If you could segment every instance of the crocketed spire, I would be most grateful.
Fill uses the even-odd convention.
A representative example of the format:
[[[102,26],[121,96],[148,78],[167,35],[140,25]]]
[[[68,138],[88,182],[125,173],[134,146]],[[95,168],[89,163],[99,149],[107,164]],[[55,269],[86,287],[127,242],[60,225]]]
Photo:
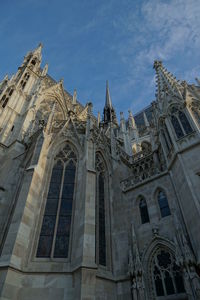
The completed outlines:
[[[171,94],[177,97],[182,99],[182,90],[183,88],[180,82],[169,72],[167,70],[163,65],[161,61],[155,61],[153,66],[156,72],[156,83],[157,89],[156,94],[157,100],[158,100],[162,99],[164,94]]]

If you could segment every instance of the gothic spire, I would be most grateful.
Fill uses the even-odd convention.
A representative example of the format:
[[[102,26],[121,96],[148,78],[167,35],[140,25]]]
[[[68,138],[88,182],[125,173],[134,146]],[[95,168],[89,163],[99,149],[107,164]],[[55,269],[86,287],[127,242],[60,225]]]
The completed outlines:
[[[157,88],[156,95],[157,99],[159,100],[163,98],[164,94],[171,94],[177,97],[182,99],[182,92],[181,94],[182,87],[179,81],[169,72],[167,70],[163,65],[161,61],[155,61],[153,66],[156,72],[156,84]]]
[[[106,124],[110,122],[113,122],[117,124],[116,114],[114,108],[113,108],[111,99],[109,90],[108,81],[106,81],[106,96],[104,110],[104,123]]]
[[[36,49],[32,51],[33,54],[41,56],[42,49],[43,47],[42,43],[39,43],[39,44]]]
[[[106,84],[106,96],[105,107],[113,108],[112,107],[112,103],[109,90],[108,81],[107,79]]]

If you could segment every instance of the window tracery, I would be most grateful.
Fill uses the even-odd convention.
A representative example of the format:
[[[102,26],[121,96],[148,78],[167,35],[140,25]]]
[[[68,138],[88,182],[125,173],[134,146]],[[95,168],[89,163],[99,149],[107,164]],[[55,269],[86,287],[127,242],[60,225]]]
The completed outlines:
[[[6,90],[6,91],[4,95],[2,97],[0,101],[0,103],[3,109],[4,108],[5,108],[9,100],[9,99],[13,93],[14,89],[10,87]]]
[[[106,223],[105,202],[105,174],[106,170],[104,162],[102,158],[98,152],[96,155],[96,160],[97,180],[97,230],[96,234],[98,237],[98,241],[96,241],[96,246],[97,252],[96,254],[98,263],[101,265],[106,266],[107,261],[106,260]]]
[[[195,104],[197,103],[192,103],[190,107],[191,110],[193,115],[199,126],[200,126],[200,109],[199,105]]]
[[[167,249],[163,248],[158,248],[154,255],[152,262],[152,270],[151,268],[153,284],[155,293],[157,297],[166,296],[183,293],[185,292],[183,280],[181,271],[180,267],[176,264],[174,255]]]
[[[30,77],[30,74],[29,73],[25,73],[24,77],[23,78],[20,83],[22,90],[24,89]]]
[[[72,216],[72,210],[74,194],[74,189],[77,159],[76,155],[74,151],[70,145],[66,145],[62,151],[57,155],[55,159],[55,163],[52,171],[48,194],[43,219],[38,246],[36,257],[68,258],[71,226]]]
[[[160,190],[158,193],[158,203],[160,208],[161,216],[162,217],[163,217],[167,216],[171,214],[170,209],[168,204],[168,200],[166,194],[162,191]]]
[[[171,122],[175,132],[178,139],[181,138],[190,133],[194,131],[193,130],[187,117],[184,111],[182,110],[180,110],[175,107],[174,106],[171,110],[172,115],[171,116]]]
[[[150,222],[149,217],[148,209],[146,201],[144,197],[140,196],[139,201],[139,205],[141,220],[142,224],[144,224]]]

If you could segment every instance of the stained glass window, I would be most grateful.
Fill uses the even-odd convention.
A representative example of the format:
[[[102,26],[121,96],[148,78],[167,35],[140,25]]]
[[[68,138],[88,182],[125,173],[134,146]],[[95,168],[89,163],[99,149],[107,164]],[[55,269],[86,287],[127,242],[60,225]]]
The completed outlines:
[[[167,198],[164,192],[163,191],[159,191],[158,196],[158,203],[160,208],[161,216],[163,217],[167,216],[171,214],[170,212],[170,208],[169,207]]]
[[[97,208],[98,214],[97,218],[98,222],[96,225],[97,227],[97,231],[98,241],[96,241],[98,254],[98,263],[101,265],[106,266],[106,223],[105,202],[105,166],[103,161],[100,155],[97,154],[96,157],[97,180]]]
[[[106,245],[105,228],[105,208],[104,189],[104,178],[102,174],[100,172],[99,177],[99,264],[106,266]]]
[[[193,130],[184,112],[183,111],[179,111],[179,118],[180,120],[184,130],[186,134],[188,134],[192,132]]]
[[[172,112],[171,121],[172,124],[175,131],[176,135],[178,139],[181,138],[186,135],[192,132],[193,132],[193,130],[187,117],[184,111],[180,110],[179,110],[175,107],[173,107],[171,111]]]
[[[49,188],[43,220],[40,235],[38,247],[36,257],[45,257],[66,258],[68,257],[70,236],[72,215],[72,211],[74,192],[74,187],[76,168],[76,156],[74,152],[69,148],[68,150],[64,150],[60,152],[61,154],[59,158],[59,153],[56,157],[56,163],[53,168],[50,183]]]
[[[177,138],[180,138],[184,136],[184,134],[179,122],[177,117],[174,115],[171,116],[171,121],[175,131]]]
[[[161,130],[163,139],[166,147],[167,152],[171,151],[170,150],[170,147],[167,139],[165,134],[164,130]]]
[[[200,108],[196,106],[192,106],[191,109],[195,118],[199,125],[200,125]]]
[[[150,222],[149,221],[149,217],[147,205],[146,201],[142,196],[139,203],[139,205],[141,218],[142,224]]]
[[[183,280],[180,268],[175,262],[175,259],[173,255],[169,252],[164,249],[158,249],[155,254],[153,260],[153,265],[152,269],[153,275],[154,285],[156,296],[166,296],[175,294],[184,293],[185,292]]]

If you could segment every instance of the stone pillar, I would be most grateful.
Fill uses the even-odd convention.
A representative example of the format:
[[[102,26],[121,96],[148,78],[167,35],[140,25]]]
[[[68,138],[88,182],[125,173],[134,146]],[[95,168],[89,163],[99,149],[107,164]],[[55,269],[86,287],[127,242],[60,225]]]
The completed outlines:
[[[90,111],[88,115],[85,149],[85,170],[83,174],[85,181],[85,188],[83,201],[84,201],[83,241],[81,277],[81,295],[80,299],[90,300],[95,299],[96,279],[96,269],[97,269],[95,261],[95,208],[96,186],[96,181],[95,158],[95,145],[93,140],[91,136]]]

